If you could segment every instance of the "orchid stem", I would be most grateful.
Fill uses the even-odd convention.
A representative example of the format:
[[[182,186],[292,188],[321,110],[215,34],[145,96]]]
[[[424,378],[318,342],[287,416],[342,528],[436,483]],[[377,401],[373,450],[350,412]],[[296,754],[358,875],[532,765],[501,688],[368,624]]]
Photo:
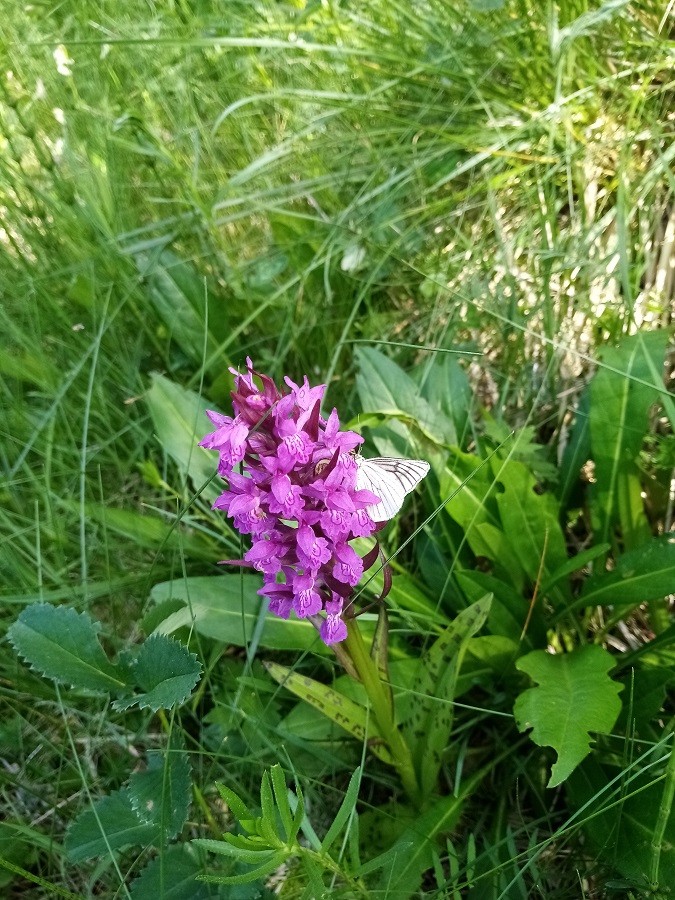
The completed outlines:
[[[343,644],[349,654],[354,667],[366,691],[380,736],[388,746],[394,761],[394,765],[401,779],[404,789],[412,801],[419,807],[422,800],[421,791],[414,769],[411,752],[396,724],[390,698],[388,686],[383,683],[376,665],[371,658],[355,618],[349,617],[346,621],[348,635]]]

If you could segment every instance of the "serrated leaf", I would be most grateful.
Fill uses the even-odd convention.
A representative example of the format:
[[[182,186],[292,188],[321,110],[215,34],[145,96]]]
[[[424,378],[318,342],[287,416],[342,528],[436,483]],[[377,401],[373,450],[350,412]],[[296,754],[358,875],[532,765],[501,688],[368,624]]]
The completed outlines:
[[[420,660],[413,687],[417,701],[406,729],[410,744],[413,748],[413,758],[423,794],[431,792],[436,782],[442,763],[442,753],[449,740],[454,719],[453,701],[456,694],[458,677],[469,640],[483,627],[490,610],[492,595],[488,594],[458,614],[454,621],[446,628]]]
[[[120,698],[114,702],[115,709],[124,710],[136,705],[156,711],[161,708],[168,709],[185,701],[198,681],[201,673],[201,666],[195,654],[191,653],[184,645],[166,636],[155,634],[146,640],[141,646],[136,657],[129,667],[137,686],[142,690],[129,697]]]
[[[517,668],[530,676],[539,686],[527,690],[517,698],[514,708],[516,722],[521,732],[532,728],[531,738],[537,745],[553,747],[559,756],[553,767],[548,787],[554,787],[564,781],[574,769],[590,752],[590,731],[608,734],[618,718],[621,706],[618,695],[623,686],[609,678],[608,673],[615,665],[615,660],[599,646],[583,646],[570,653],[553,655],[539,649],[516,661]]]
[[[116,692],[126,687],[124,675],[116,666],[110,663],[98,639],[99,626],[85,613],[78,613],[70,607],[57,607],[49,604],[37,603],[23,610],[16,622],[9,629],[8,636],[17,653],[43,675],[61,683],[98,692]]]
[[[132,807],[139,819],[145,824],[155,826],[159,831],[161,843],[165,844],[180,832],[187,818],[192,785],[189,758],[184,749],[170,746],[166,751],[148,751],[148,767],[146,771],[133,774],[126,789]]]
[[[113,793],[97,802],[94,807],[84,810],[70,826],[66,835],[65,845],[69,860],[75,863],[94,857],[108,855],[111,851],[134,845],[156,845],[159,838],[159,830],[156,826],[143,823],[132,808],[130,799],[126,791],[122,790]]]
[[[186,845],[178,844],[167,848],[147,865],[131,885],[131,900],[148,900],[148,898],[157,898],[163,900],[207,900],[211,897],[217,896],[218,892],[205,883],[195,880],[204,873],[204,867],[190,852]]]
[[[334,690],[314,680],[296,673],[287,667],[266,660],[265,667],[275,680],[303,700],[317,709],[341,727],[358,739],[367,742],[372,752],[385,763],[393,766],[393,758],[378,732],[373,715],[369,713],[368,709]]]

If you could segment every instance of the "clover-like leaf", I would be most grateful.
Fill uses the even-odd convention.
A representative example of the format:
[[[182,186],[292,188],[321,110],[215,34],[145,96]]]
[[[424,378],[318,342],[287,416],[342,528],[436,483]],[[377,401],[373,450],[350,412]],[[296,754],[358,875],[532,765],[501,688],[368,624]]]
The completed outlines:
[[[148,752],[148,767],[145,771],[132,774],[126,789],[132,808],[141,821],[159,828],[163,844],[177,835],[186,821],[189,806],[191,789],[191,775],[188,755],[182,747],[170,746],[166,752],[156,750]]]
[[[539,686],[527,690],[517,698],[514,709],[517,725],[521,732],[532,727],[531,739],[538,745],[553,747],[559,756],[553,767],[548,787],[554,787],[563,782],[590,751],[590,731],[608,734],[618,718],[621,706],[618,694],[622,689],[621,685],[609,678],[608,673],[616,663],[605,650],[596,646],[585,646],[566,654],[553,655],[543,651],[534,651],[519,659],[516,666],[531,677]]]
[[[17,653],[27,661],[35,671],[60,683],[97,692],[116,693],[125,687],[125,677],[121,670],[109,661],[98,639],[99,626],[85,613],[78,613],[74,608],[54,606],[46,603],[38,603],[24,609],[17,620],[9,629],[8,636]]]
[[[132,776],[125,787],[106,796],[82,812],[71,825],[66,836],[66,848],[70,861],[77,862],[96,856],[106,855],[113,850],[135,845],[152,845],[161,848],[181,831],[187,817],[191,786],[189,761],[184,749],[170,745],[166,751],[153,751],[148,754],[148,768]]]
[[[141,647],[135,659],[129,666],[130,672],[141,691],[130,696],[120,698],[114,702],[115,709],[124,710],[136,704],[142,708],[148,708],[154,711],[183,703],[187,699],[198,680],[202,669],[195,654],[190,653],[184,645],[163,635],[156,634],[147,639]]]
[[[113,850],[135,845],[157,845],[159,837],[159,829],[156,825],[143,822],[133,809],[128,794],[124,789],[106,796],[92,807],[84,810],[71,824],[66,835],[65,846],[69,860],[75,863],[94,857],[108,854]]]

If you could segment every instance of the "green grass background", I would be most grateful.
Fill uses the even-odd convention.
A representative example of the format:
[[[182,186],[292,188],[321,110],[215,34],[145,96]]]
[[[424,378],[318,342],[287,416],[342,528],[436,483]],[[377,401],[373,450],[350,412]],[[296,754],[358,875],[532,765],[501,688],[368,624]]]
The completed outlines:
[[[467,365],[481,401],[511,427],[532,423],[544,441],[558,427],[604,342],[667,322],[673,299],[672,2],[496,0],[401,2],[187,2],[5,1],[0,22],[0,388],[2,398],[0,508],[0,607],[8,625],[24,603],[43,597],[94,610],[120,645],[135,634],[152,583],[184,571],[203,573],[205,563],[161,548],[161,540],[114,531],[91,511],[96,505],[165,515],[168,527],[188,495],[155,437],[143,398],[154,370],[225,405],[229,388],[228,368],[251,356],[260,371],[329,381],[329,400],[355,416],[353,342],[386,341],[402,367],[434,366],[439,356],[407,345],[470,350],[483,356]],[[138,717],[133,735],[98,708],[56,716],[52,690],[4,653],[0,749],[11,760],[1,801],[13,819],[35,823],[58,844],[81,782],[65,743],[69,732],[91,773],[93,792],[109,789],[130,770],[126,748],[152,746],[154,725]],[[31,846],[41,874],[84,891],[57,851]],[[243,760],[234,749],[231,764],[255,783],[256,759]]]

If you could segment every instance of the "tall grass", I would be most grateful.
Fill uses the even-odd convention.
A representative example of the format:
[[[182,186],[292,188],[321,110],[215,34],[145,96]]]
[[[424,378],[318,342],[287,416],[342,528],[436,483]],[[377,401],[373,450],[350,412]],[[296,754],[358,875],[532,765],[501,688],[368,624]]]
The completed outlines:
[[[97,610],[122,645],[145,608],[148,586],[164,575],[204,571],[205,565],[158,540],[142,543],[121,528],[113,532],[94,510],[104,506],[165,516],[168,530],[190,495],[156,440],[143,397],[154,369],[224,404],[229,386],[226,369],[251,355],[260,370],[329,379],[329,398],[355,413],[353,341],[382,340],[394,343],[402,366],[435,365],[437,359],[408,345],[461,348],[483,354],[470,371],[484,403],[511,426],[530,422],[545,438],[560,427],[603,343],[670,321],[673,296],[672,4],[653,0],[464,2],[278,3],[96,3],[91,0],[28,4],[9,0],[0,27],[5,53],[0,79],[0,387],[3,399],[0,578],[7,623],[21,604],[43,597]],[[69,807],[83,788],[73,759],[79,754],[92,791],[111,789],[128,770],[128,754],[157,741],[157,725],[140,716],[122,724],[94,704],[76,719],[71,704],[6,659],[2,745],[14,760],[1,799],[15,818],[32,825],[28,863],[55,883],[71,884],[58,850],[46,853],[36,834],[60,838]],[[205,782],[228,764],[250,788],[269,759],[271,735],[243,722],[226,757],[202,755]],[[344,764],[330,748],[321,761],[302,761],[320,791]],[[194,732],[202,743],[216,733],[217,715],[202,733],[195,707]],[[512,836],[512,853],[537,835]],[[247,713],[255,723],[258,701],[251,693]]]

